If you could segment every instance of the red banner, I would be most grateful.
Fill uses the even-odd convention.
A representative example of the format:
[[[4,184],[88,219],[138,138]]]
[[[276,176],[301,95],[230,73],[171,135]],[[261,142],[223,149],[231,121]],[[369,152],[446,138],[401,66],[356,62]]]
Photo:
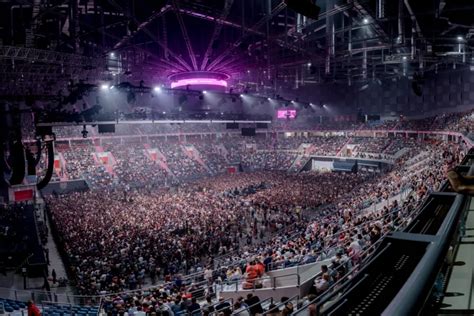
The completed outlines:
[[[19,190],[14,192],[14,198],[16,202],[26,201],[34,199],[33,198],[33,189],[27,189],[25,190]]]

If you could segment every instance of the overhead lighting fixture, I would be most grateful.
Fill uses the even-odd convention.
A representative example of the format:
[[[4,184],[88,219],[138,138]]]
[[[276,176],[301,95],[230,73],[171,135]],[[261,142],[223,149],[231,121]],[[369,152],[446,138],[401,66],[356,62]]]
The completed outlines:
[[[157,87],[154,88],[154,91],[157,92],[161,92],[161,88],[157,86]]]
[[[311,61],[310,63],[309,61],[307,64],[308,67],[311,67],[312,65]]]
[[[402,58],[403,60],[407,60],[407,56],[403,56]]]
[[[113,57],[111,58],[115,57],[115,53],[113,52],[111,52],[110,55],[110,57]]]
[[[457,40],[459,41],[463,41],[465,39],[461,36],[457,36]]]
[[[111,85],[113,86],[110,86],[109,90],[110,88],[110,90],[114,89],[114,85]]]
[[[368,24],[369,23],[369,19],[365,18],[364,17],[363,22],[364,24]]]
[[[101,89],[104,90],[109,89],[109,85],[107,84],[103,84],[102,86],[101,84]]]
[[[188,86],[189,85],[205,85],[218,86],[227,87],[227,83],[225,80],[221,80],[210,78],[191,78],[189,79],[183,79],[172,82],[171,83],[171,88],[184,87]]]

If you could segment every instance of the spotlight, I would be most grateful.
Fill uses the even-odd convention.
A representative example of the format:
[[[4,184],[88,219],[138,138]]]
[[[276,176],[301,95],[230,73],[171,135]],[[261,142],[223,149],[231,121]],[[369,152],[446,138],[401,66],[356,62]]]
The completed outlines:
[[[204,89],[203,94],[207,94],[207,91],[205,90]]]
[[[295,103],[294,99],[293,101],[292,99],[291,103]]]
[[[240,97],[243,97],[245,95],[241,94],[240,93]]]
[[[83,130],[81,132],[83,138],[87,138],[88,132],[86,128],[86,125],[83,125]]]
[[[407,56],[403,56],[402,58],[403,60],[407,60]]]
[[[364,18],[363,21],[364,24],[368,24],[369,23],[369,19],[368,18]]]
[[[111,52],[110,54],[110,58],[111,56],[112,58],[116,56],[115,55],[114,52]]]
[[[102,91],[103,90],[109,89],[109,85],[107,84],[103,84],[101,87]]]
[[[307,64],[308,67],[311,67],[312,65],[311,61],[310,63],[309,61]]]
[[[457,40],[459,41],[463,41],[464,38],[461,36],[457,36]]]
[[[271,98],[267,98],[268,101],[271,101]]]
[[[109,90],[110,88],[110,90],[114,89],[114,85],[111,85],[113,86],[110,86]]]
[[[167,113],[164,111],[161,113],[165,115]]]
[[[161,92],[161,88],[157,86],[158,87],[154,87],[154,91],[157,92]]]

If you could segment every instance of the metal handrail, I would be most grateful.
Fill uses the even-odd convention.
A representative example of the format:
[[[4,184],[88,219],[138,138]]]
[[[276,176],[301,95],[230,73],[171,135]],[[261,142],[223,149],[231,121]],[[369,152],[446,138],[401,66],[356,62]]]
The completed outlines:
[[[228,298],[230,299],[226,299],[221,302],[218,302],[214,304],[210,305],[210,307],[214,307],[224,302],[230,302],[230,306],[229,307],[225,307],[219,310],[215,310],[214,312],[210,313],[210,315],[219,315],[219,312],[223,311],[227,309],[231,309],[232,310],[234,303],[234,299],[232,298]]]
[[[284,301],[279,303],[274,307],[270,310],[266,311],[261,315],[264,316],[270,313],[272,313],[279,310],[281,306],[285,306],[286,304],[295,300],[299,300],[299,294],[297,294],[293,296]]]
[[[273,303],[273,297],[270,297],[263,300],[251,305],[246,307],[241,311],[237,313],[233,312],[232,314],[234,315],[238,315],[243,311],[247,310],[249,313],[250,315],[250,311],[252,308],[262,304],[268,301],[270,301],[270,305],[271,304]]]
[[[312,304],[319,302],[322,298],[329,298],[338,292],[327,293],[332,290],[337,286],[341,285],[341,289],[345,286],[341,283],[351,281],[346,278],[350,276],[362,266],[368,264],[373,261],[391,245],[389,243],[385,248],[380,251],[375,257],[368,257],[363,261],[353,266],[351,270],[339,280],[331,285],[328,289],[318,296],[313,300],[309,302],[293,313],[294,316],[305,310]],[[360,254],[358,255],[359,257],[363,256],[367,254],[372,250],[379,246],[382,242],[390,233],[387,233],[380,238],[377,242],[371,245]],[[397,231],[401,229],[403,225],[401,225],[409,220],[405,217],[399,227],[393,231]],[[337,268],[344,264],[343,262],[336,267]],[[320,271],[316,276],[322,275]],[[417,212],[415,210],[410,215]],[[354,256],[349,257],[351,260]]]
[[[232,281],[228,281],[227,284],[232,286],[232,288],[235,283],[235,292],[237,292],[243,289],[239,289],[239,285],[246,282],[252,282],[254,287],[247,289],[246,290],[254,289],[252,290],[258,289],[255,285],[259,283],[257,282],[262,282],[266,280],[271,280],[271,284],[272,284],[271,288],[275,289],[276,287],[276,279],[283,278],[283,277],[296,276],[297,284],[296,286],[300,286],[300,275],[297,273],[291,273],[285,275],[270,277],[271,276],[266,277],[262,277],[249,280],[245,279],[247,278],[242,278],[238,280]]]

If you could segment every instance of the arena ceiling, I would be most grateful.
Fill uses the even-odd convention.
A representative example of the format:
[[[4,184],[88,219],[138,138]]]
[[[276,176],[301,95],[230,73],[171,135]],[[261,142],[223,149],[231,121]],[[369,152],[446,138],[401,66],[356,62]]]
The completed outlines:
[[[416,73],[421,76],[428,71],[473,67],[474,4],[469,0],[319,0],[315,3],[322,9],[317,20],[299,15],[282,0],[159,0],[155,1],[111,0],[0,0],[0,94],[6,96],[31,94],[55,95],[71,80],[98,84],[102,82],[144,82],[148,84],[167,84],[169,75],[193,70],[225,72],[231,76],[231,85],[237,89],[248,89],[253,91],[274,90],[281,86],[295,88],[302,84],[318,84],[326,82],[346,82],[350,85],[403,77],[412,77]]]

